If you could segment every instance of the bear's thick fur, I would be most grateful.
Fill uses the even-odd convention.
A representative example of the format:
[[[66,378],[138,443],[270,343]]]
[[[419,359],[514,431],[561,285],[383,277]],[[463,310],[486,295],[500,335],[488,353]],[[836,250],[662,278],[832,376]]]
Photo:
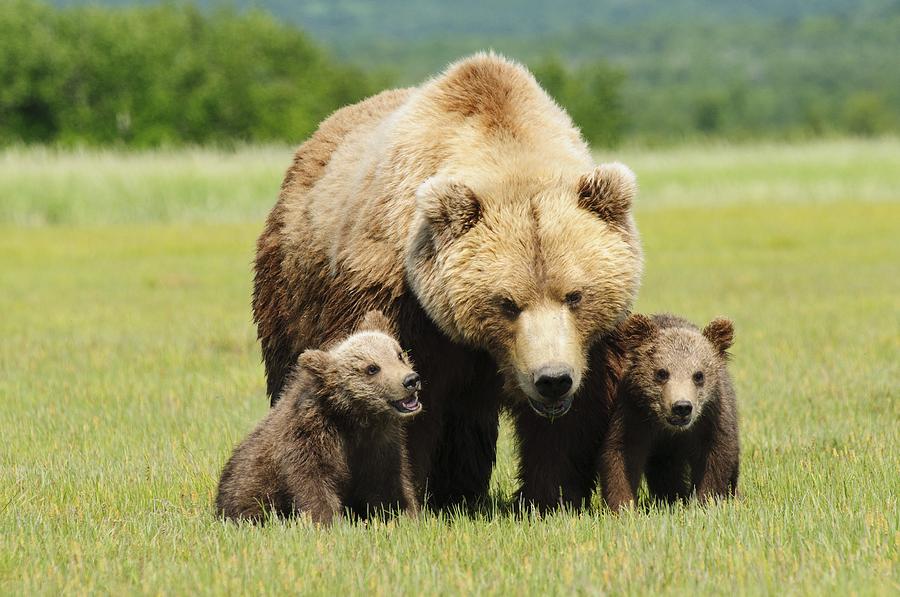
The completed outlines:
[[[367,309],[380,309],[396,324],[401,343],[411,351],[422,377],[424,413],[409,425],[408,443],[417,486],[437,506],[485,497],[494,461],[500,408],[505,405],[514,419],[519,442],[521,498],[542,507],[582,503],[594,489],[597,452],[608,418],[617,367],[603,341],[631,308],[641,277],[642,255],[630,208],[636,188],[633,174],[621,164],[594,165],[589,150],[570,120],[523,67],[493,54],[480,54],[451,65],[444,73],[416,88],[388,91],[334,113],[296,153],[258,244],[253,305],[273,404],[298,353],[339,336]]]
[[[735,495],[739,473],[739,442],[736,398],[727,366],[728,349],[733,342],[733,324],[727,319],[715,319],[702,330],[682,318],[668,314],[648,316],[635,314],[623,323],[618,334],[627,361],[611,422],[600,457],[600,478],[604,500],[611,509],[618,510],[634,503],[641,478],[646,476],[651,497],[668,502],[687,498],[695,491],[699,500]]]
[[[379,312],[369,312],[356,332],[327,351],[309,349],[302,353],[278,403],[250,435],[236,449],[223,470],[216,499],[216,510],[225,518],[259,521],[269,512],[285,516],[304,513],[315,522],[327,524],[347,510],[361,517],[389,510],[403,510],[414,515],[419,510],[406,451],[403,423],[422,409],[416,396],[420,381],[391,333],[390,324]]]

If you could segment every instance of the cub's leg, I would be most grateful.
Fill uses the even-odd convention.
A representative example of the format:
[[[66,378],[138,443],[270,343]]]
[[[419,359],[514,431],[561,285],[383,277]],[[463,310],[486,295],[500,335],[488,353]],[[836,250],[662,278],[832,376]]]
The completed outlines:
[[[736,442],[719,439],[700,451],[692,464],[692,482],[695,488],[698,500],[706,501],[711,498],[732,496],[736,495],[739,469],[739,454]]]
[[[276,457],[276,467],[279,479],[292,504],[293,513],[307,513],[315,523],[328,525],[342,515],[345,505],[342,500],[340,488],[345,485],[349,475],[349,470],[338,441],[327,441],[329,445],[320,450],[299,448],[286,450]]]
[[[689,459],[684,447],[667,443],[656,448],[648,460],[645,473],[650,495],[655,499],[669,503],[689,498],[691,493],[691,484],[688,472]]]
[[[648,434],[629,434],[624,413],[619,410],[614,413],[599,459],[599,473],[603,498],[608,507],[614,511],[619,511],[634,504],[637,497],[637,492],[651,447],[651,440]]]

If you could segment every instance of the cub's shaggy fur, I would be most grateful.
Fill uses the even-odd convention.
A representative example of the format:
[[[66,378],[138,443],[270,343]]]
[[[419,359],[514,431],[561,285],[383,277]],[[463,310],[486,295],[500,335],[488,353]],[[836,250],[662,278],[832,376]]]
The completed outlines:
[[[438,506],[485,497],[495,458],[500,406],[508,407],[517,430],[523,499],[545,508],[562,502],[578,506],[590,497],[595,483],[596,458],[607,422],[617,366],[604,341],[631,308],[642,273],[642,253],[630,206],[636,191],[635,176],[622,164],[597,165],[567,114],[543,91],[526,68],[493,54],[481,54],[462,60],[419,87],[386,92],[336,112],[298,149],[258,242],[253,306],[273,404],[278,400],[291,364],[303,350],[332,341],[367,309],[379,308],[395,323],[401,344],[412,352],[424,382],[422,401],[427,410],[408,425],[408,442],[416,484]]]
[[[667,501],[687,498],[694,490],[700,500],[736,493],[739,469],[739,445],[736,400],[727,366],[727,351],[733,340],[733,323],[724,319],[715,319],[701,331],[688,321],[671,314],[653,316],[633,315],[622,325],[619,335],[628,363],[619,387],[618,400],[600,458],[600,474],[603,497],[610,508],[617,510],[634,502],[641,477],[646,475],[651,497]]]
[[[223,470],[216,501],[217,511],[226,518],[259,520],[269,511],[286,516],[306,512],[314,522],[327,523],[347,509],[360,516],[386,509],[401,509],[416,514],[418,504],[410,478],[402,420],[421,410],[416,395],[420,382],[389,330],[389,324],[379,312],[369,312],[357,332],[328,351],[307,350],[300,356],[296,372],[288,383],[280,401],[258,427],[237,448]]]

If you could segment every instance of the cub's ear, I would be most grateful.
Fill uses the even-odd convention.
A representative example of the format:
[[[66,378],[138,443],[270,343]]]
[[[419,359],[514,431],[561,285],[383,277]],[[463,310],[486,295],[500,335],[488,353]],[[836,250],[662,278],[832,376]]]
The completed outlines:
[[[324,351],[315,349],[309,349],[300,354],[298,361],[298,366],[302,369],[306,370],[319,377],[326,373],[329,367],[332,358],[330,354]]]
[[[447,235],[454,239],[460,237],[477,224],[481,217],[481,204],[473,191],[465,185],[440,176],[436,176],[428,179],[419,187],[416,194],[417,207],[429,223],[435,235]]]
[[[626,165],[617,162],[598,165],[592,172],[582,176],[578,185],[578,202],[579,206],[596,214],[605,221],[614,222],[622,222],[626,220],[633,200],[637,192],[637,184],[635,175]]]
[[[656,326],[650,318],[642,314],[632,314],[624,321],[618,327],[615,334],[616,339],[624,351],[632,351],[651,338],[652,338],[656,331]]]
[[[378,331],[393,336],[395,335],[393,324],[380,310],[369,310],[364,316],[357,327],[357,331]]]
[[[727,350],[733,345],[734,333],[733,324],[731,320],[724,318],[716,318],[709,323],[702,331],[702,335],[710,341],[720,354],[725,355]]]

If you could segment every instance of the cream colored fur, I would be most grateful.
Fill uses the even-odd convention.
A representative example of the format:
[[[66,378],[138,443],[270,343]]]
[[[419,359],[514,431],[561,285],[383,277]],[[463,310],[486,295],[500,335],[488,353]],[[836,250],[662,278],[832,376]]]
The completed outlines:
[[[636,189],[633,173],[619,163],[595,167],[589,149],[565,112],[540,88],[529,72],[520,65],[493,54],[479,54],[451,65],[445,72],[415,89],[388,92],[334,115],[320,130],[347,130],[324,164],[320,177],[287,185],[282,194],[282,245],[289,259],[317,259],[348,282],[347,293],[362,292],[373,286],[388,288],[392,297],[404,293],[406,281],[429,316],[450,338],[491,352],[500,368],[527,394],[534,398],[530,375],[541,363],[560,358],[573,366],[576,385],[586,369],[587,352],[593,339],[612,330],[632,305],[641,278],[642,254],[629,206]],[[521,317],[510,321],[498,316],[496,300],[503,292],[524,308]],[[567,306],[565,297],[574,290],[584,294],[578,307]],[[297,271],[310,267],[298,262]]]

